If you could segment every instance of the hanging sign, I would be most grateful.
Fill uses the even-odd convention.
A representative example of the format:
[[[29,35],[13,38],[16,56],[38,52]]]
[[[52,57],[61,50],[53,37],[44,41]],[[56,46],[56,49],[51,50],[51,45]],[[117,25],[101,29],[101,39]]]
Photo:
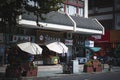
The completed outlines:
[[[87,40],[86,42],[85,40],[85,47],[94,47],[94,41]]]
[[[73,45],[73,40],[68,40],[67,38],[65,41],[65,45]]]

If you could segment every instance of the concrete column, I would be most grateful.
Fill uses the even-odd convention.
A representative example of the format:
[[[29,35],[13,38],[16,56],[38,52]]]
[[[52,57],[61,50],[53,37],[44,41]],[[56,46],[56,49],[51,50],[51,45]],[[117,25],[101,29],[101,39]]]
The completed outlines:
[[[87,18],[88,18],[88,0],[84,0],[84,17]]]

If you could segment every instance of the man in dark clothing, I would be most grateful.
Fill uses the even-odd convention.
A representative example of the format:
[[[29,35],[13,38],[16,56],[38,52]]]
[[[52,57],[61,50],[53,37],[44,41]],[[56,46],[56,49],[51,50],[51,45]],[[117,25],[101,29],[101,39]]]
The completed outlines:
[[[108,63],[109,67],[108,71],[112,71],[112,70],[113,58],[112,57],[108,57]]]

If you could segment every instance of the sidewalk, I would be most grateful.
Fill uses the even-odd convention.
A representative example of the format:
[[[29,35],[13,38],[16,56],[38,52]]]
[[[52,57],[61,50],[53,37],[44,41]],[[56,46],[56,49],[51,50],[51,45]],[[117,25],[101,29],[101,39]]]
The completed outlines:
[[[37,77],[43,77],[41,78],[48,77],[54,76],[52,77],[56,76],[60,76],[73,75],[87,74],[90,74],[88,73],[83,72],[83,65],[79,65],[79,73],[71,74],[63,74],[63,70],[62,65],[45,65],[47,66],[41,65],[43,66],[38,66],[38,73]],[[6,66],[0,66],[0,78],[4,77],[4,73],[5,73]],[[101,72],[98,73],[109,72],[108,69],[109,66],[106,64],[104,64],[104,70]],[[112,71],[110,72],[120,71],[120,67],[113,66]],[[94,73],[96,73],[95,71]]]
[[[6,66],[0,66],[0,78],[4,77]]]

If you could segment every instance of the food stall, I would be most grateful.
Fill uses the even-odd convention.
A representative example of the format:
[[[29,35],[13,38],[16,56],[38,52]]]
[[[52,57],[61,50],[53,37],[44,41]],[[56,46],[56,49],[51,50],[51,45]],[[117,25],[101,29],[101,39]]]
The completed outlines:
[[[46,46],[42,46],[43,50],[42,54],[43,58],[43,63],[44,65],[53,64],[58,64],[59,60],[59,56],[54,52],[49,50]]]
[[[8,78],[18,78],[22,76],[27,77],[33,76],[37,76],[37,66],[35,66],[32,62],[32,58],[31,60],[32,56],[30,54],[17,50],[12,51],[14,50],[11,51],[14,53],[9,53],[8,57],[8,61],[9,65],[7,65],[6,72],[5,73],[5,77]]]
[[[40,45],[38,45],[34,43],[28,42],[24,42],[26,43],[22,43],[12,46],[8,54],[8,64],[6,69],[5,76],[7,78],[13,78],[26,77],[37,76],[37,72],[38,70],[37,66],[33,63],[34,57],[35,54],[37,53],[41,54],[42,50],[39,46]]]

